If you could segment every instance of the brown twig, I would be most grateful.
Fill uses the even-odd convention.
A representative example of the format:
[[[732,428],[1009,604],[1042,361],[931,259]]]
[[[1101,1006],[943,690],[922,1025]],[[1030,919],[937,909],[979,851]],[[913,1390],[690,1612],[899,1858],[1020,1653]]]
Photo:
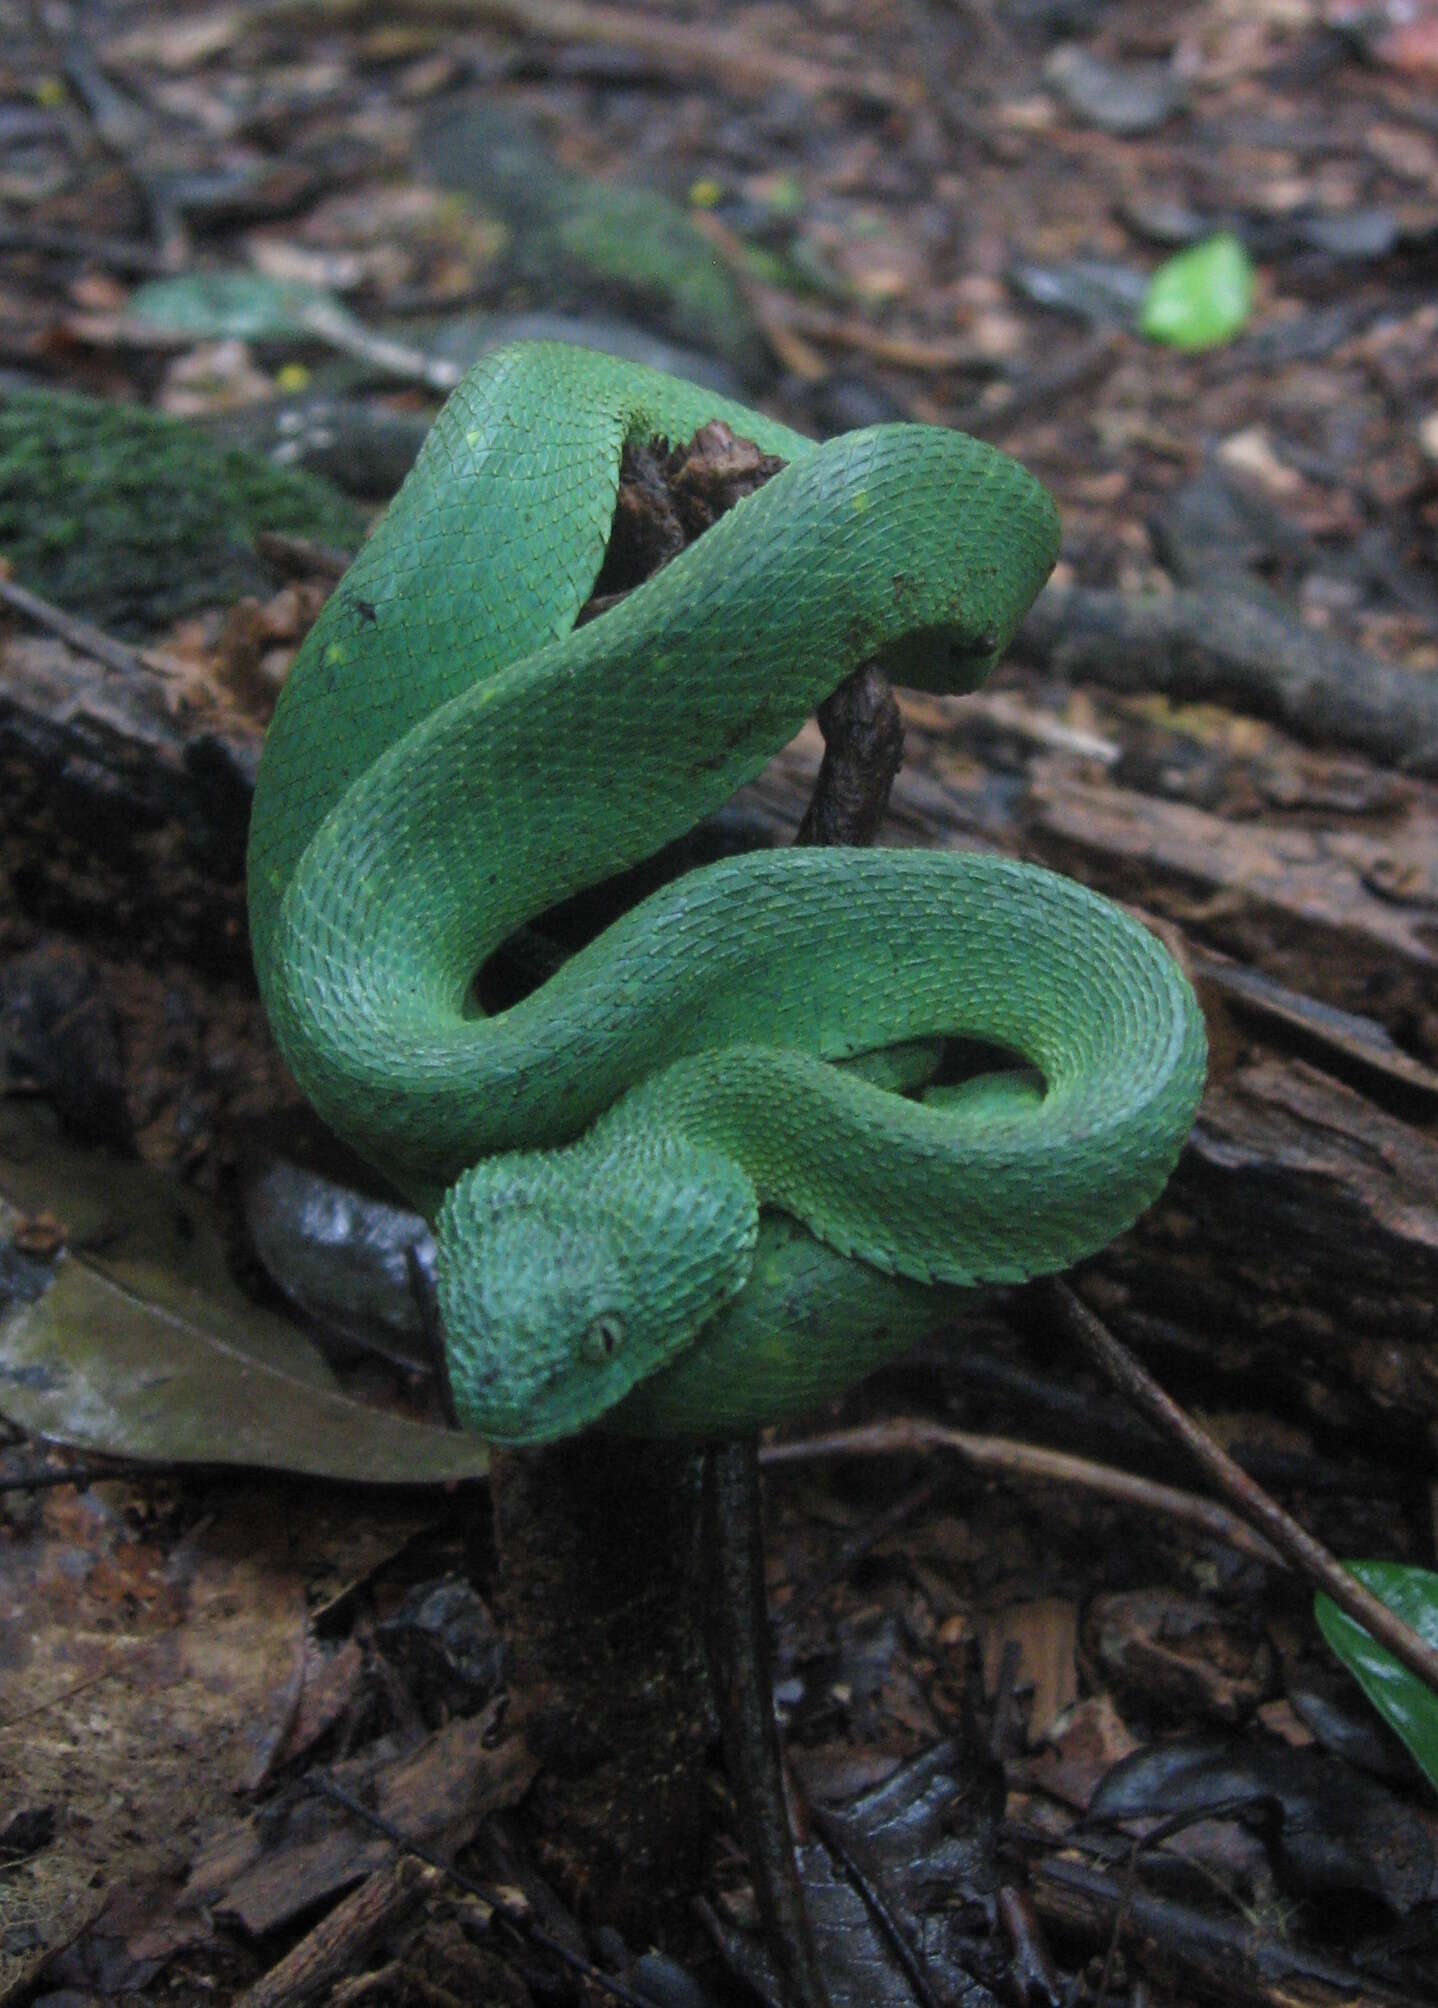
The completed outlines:
[[[792,299],[785,310],[789,327],[827,347],[845,349],[884,364],[922,374],[941,374],[979,370],[991,375],[997,365],[971,341],[961,338],[936,338],[913,335],[886,328],[852,314],[838,314],[828,309]]]
[[[142,242],[79,231],[24,224],[0,225],[0,251],[32,252],[39,255],[73,259],[121,273],[154,276],[165,276],[174,269],[168,255]]]
[[[763,1540],[757,1445],[748,1439],[706,1447],[703,1472],[704,1540],[711,1585],[706,1600],[706,1626],[727,1763],[733,1782],[761,1916],[793,2001],[801,2008],[826,2008],[829,1996],[798,1874],[785,1794],[781,1752],[774,1720],[763,1563]],[[874,666],[867,663],[845,680],[818,711],[827,749],[797,841],[802,844],[872,843],[902,758],[903,725],[892,691]]]
[[[460,366],[446,358],[431,355],[411,344],[368,329],[338,303],[320,299],[305,302],[295,310],[295,319],[305,333],[335,349],[401,381],[417,383],[444,396],[454,389],[464,373]]]
[[[91,52],[77,26],[69,0],[54,0],[44,19],[60,67],[77,99],[83,104],[95,139],[126,171],[148,215],[162,269],[176,271],[185,263],[189,241],[183,218],[161,178],[152,171],[154,137],[150,115],[112,82]]]
[[[288,575],[297,578],[318,578],[336,583],[349,567],[354,555],[311,539],[283,532],[260,530],[253,539],[258,553]]]
[[[662,69],[743,93],[762,93],[783,85],[808,97],[836,91],[884,103],[903,104],[915,92],[868,60],[852,73],[786,49],[769,48],[751,32],[668,18],[649,10],[633,10],[613,4],[589,4],[589,0],[424,0],[425,18],[491,22],[518,32],[564,43],[581,43],[636,50]]]
[[[1077,1487],[1183,1524],[1268,1564],[1282,1563],[1283,1556],[1235,1514],[1212,1501],[1091,1460],[1010,1439],[966,1433],[921,1418],[901,1417],[868,1426],[764,1446],[760,1458],[767,1465],[831,1456],[894,1455],[930,1450],[951,1451],[979,1470],[1019,1479]]]
[[[705,1627],[724,1753],[764,1933],[795,2008],[829,2008],[829,1996],[798,1871],[786,1797],[782,1754],[774,1710],[764,1570],[763,1526],[758,1464],[753,1438],[706,1445],[703,1461],[703,1544],[706,1568]]]
[[[825,741],[825,751],[815,789],[794,841],[801,846],[873,844],[903,759],[904,724],[890,684],[871,663],[857,669],[818,709],[818,722]]]
[[[69,614],[13,580],[0,578],[0,603],[57,636],[75,650],[95,660],[111,670],[129,676],[141,674],[168,680],[182,673],[165,663],[163,657],[133,649],[90,623]]]
[[[816,1805],[810,1810],[815,1828],[845,1874],[902,1971],[920,2008],[944,2008],[952,1997],[939,1991],[932,1977],[920,1943],[909,1920],[903,1914],[880,1867],[870,1859],[863,1843],[850,1835],[842,1819],[824,1806]]]
[[[817,382],[829,372],[823,356],[792,326],[785,295],[755,278],[745,243],[722,219],[709,212],[695,211],[690,218],[693,227],[708,240],[728,268],[761,332],[783,368],[803,382]]]
[[[1064,1282],[1055,1279],[1043,1287],[1049,1304],[1064,1334],[1075,1341],[1137,1407],[1190,1453],[1243,1518],[1262,1533],[1288,1564],[1323,1592],[1415,1676],[1438,1694],[1438,1652],[1410,1629],[1389,1607],[1359,1582],[1317,1539],[1292,1518],[1171,1398],[1138,1361]]]

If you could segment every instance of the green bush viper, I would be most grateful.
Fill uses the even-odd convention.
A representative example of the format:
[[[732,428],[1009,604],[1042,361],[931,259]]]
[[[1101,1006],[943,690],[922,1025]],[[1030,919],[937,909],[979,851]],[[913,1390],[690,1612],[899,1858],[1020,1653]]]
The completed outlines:
[[[1205,1067],[1202,1023],[1187,983],[1161,944],[1123,912],[1058,875],[993,856],[836,848],[751,854],[691,872],[634,908],[517,1005],[485,1017],[473,1003],[473,975],[494,947],[544,908],[658,849],[749,780],[847,674],[872,657],[901,684],[961,692],[985,677],[1052,567],[1057,513],[1040,484],[1001,452],[941,427],[878,426],[819,445],[707,391],[598,354],[535,343],[487,357],[452,395],[401,493],[325,608],[290,675],[264,749],[250,837],[250,913],[259,983],[280,1046],[320,1114],[437,1220],[440,1306],[456,1406],[465,1424],[496,1442],[548,1441],[600,1419],[659,1433],[730,1433],[839,1391],[942,1306],[936,1291],[1057,1271],[1121,1233],[1159,1192],[1192,1121]],[[573,629],[606,550],[624,442],[683,441],[714,418],[789,464],[603,618]],[[958,1034],[1012,1048],[1036,1070],[927,1094],[895,1092],[877,1052]]]

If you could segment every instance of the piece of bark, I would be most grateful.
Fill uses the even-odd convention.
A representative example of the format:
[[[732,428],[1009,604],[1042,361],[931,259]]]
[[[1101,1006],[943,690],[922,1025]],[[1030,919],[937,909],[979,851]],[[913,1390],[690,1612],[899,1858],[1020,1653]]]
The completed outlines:
[[[256,1938],[278,1929],[324,1900],[394,1862],[391,1840],[358,1825],[343,1809],[313,1794],[275,1802],[215,1837],[196,1860],[175,1908],[182,1916],[204,1908]],[[336,1764],[333,1775],[349,1793],[372,1797],[373,1810],[418,1842],[447,1858],[465,1846],[488,1815],[513,1805],[524,1793],[536,1767],[515,1736],[493,1746],[494,1713],[451,1721],[412,1752],[385,1765],[364,1757]]]
[[[1126,1339],[1188,1355],[1190,1368],[1286,1386],[1317,1420],[1356,1431],[1386,1432],[1392,1449],[1420,1453],[1424,1430],[1438,1426],[1438,1366],[1432,1347],[1433,1305],[1438,1298],[1438,1142],[1305,1061],[1263,1059],[1243,1064],[1208,1090],[1194,1133],[1164,1198],[1138,1229],[1085,1272],[1084,1291]]]
[[[1080,587],[1049,587],[1030,611],[1015,643],[1016,654],[1074,679],[1089,679],[1123,690],[1159,691],[1180,702],[1213,702],[1230,705],[1276,722],[1307,742],[1350,747],[1411,773],[1438,775],[1438,681],[1385,664],[1330,636],[1308,628],[1276,598],[1259,588],[1235,589],[1231,584],[1219,589],[1185,588],[1168,594],[1144,596]]]
[[[292,2008],[343,1977],[384,1934],[392,1930],[441,1885],[439,1871],[408,1855],[375,1870],[359,1887],[337,1905],[267,1973],[240,1997],[237,2008]]]
[[[493,1491],[501,1570],[499,1606],[506,1642],[513,1725],[542,1768],[524,1809],[524,1830],[542,1871],[589,1916],[627,1934],[682,1931],[700,1872],[707,1826],[704,1766],[713,1723],[698,1618],[701,1585],[698,1459],[692,1450],[590,1436],[538,1451],[497,1454]]]
[[[58,640],[10,634],[0,648],[0,869],[26,917],[160,960],[173,956],[209,972],[231,975],[249,970],[243,883],[245,847],[260,733],[217,729],[169,712],[153,682],[109,674]]]

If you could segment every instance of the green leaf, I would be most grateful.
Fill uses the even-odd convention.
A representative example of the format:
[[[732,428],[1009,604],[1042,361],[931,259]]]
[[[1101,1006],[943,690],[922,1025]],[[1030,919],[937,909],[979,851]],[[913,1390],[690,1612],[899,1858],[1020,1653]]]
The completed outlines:
[[[251,271],[211,271],[147,283],[131,294],[128,317],[137,324],[158,331],[202,339],[236,339],[252,341],[302,340],[336,320],[351,326],[357,325],[339,300],[322,289],[294,282],[282,282]]]
[[[1153,274],[1140,311],[1139,328],[1148,338],[1189,352],[1226,344],[1243,328],[1252,313],[1254,270],[1242,243],[1230,233],[1220,233],[1170,259]]]
[[[1438,1790],[1438,1696],[1322,1593],[1315,1598],[1315,1617],[1329,1647],[1359,1682],[1371,1703],[1400,1737],[1431,1784]],[[1346,1562],[1348,1570],[1431,1646],[1438,1647],[1438,1574],[1406,1564],[1372,1560]]]
[[[53,1121],[38,1104],[0,1101],[0,1413],[35,1436],[140,1461],[256,1466],[354,1482],[425,1484],[478,1476],[487,1469],[487,1448],[471,1436],[420,1423],[350,1399],[338,1390],[327,1363],[296,1324],[249,1301],[230,1276],[219,1224],[199,1197],[156,1172],[60,1141]],[[52,1263],[24,1254],[14,1238],[22,1219],[48,1212],[64,1223],[64,1248]]]

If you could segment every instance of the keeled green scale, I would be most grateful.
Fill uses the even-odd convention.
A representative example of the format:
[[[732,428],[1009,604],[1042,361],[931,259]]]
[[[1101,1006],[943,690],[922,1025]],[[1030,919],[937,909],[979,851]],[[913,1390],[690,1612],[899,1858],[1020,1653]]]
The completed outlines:
[[[562,898],[654,852],[750,780],[844,677],[872,656],[900,683],[958,692],[982,682],[1051,569],[1059,535],[1052,500],[1025,470],[993,448],[942,428],[885,425],[815,444],[707,391],[595,353],[536,343],[486,358],[453,393],[396,503],[337,589],[297,661],[266,741],[250,839],[250,908],[256,966],[275,1032],[296,1076],[325,1119],[436,1218],[450,1375],[464,1422],[497,1442],[547,1441],[597,1420],[658,1433],[733,1433],[835,1394],[943,1311],[942,1289],[1058,1271],[1121,1233],[1160,1191],[1191,1123],[1205,1071],[1203,1027],[1188,984],[1162,945],[1123,912],[1062,877],[994,856],[834,849],[749,855],[689,874],[632,910],[520,1005],[486,1018],[472,1012],[472,973],[513,930]],[[572,631],[604,556],[625,442],[682,441],[715,418],[790,464],[604,618]],[[1041,1074],[915,1097],[834,1062],[945,1034],[1012,1047]]]

